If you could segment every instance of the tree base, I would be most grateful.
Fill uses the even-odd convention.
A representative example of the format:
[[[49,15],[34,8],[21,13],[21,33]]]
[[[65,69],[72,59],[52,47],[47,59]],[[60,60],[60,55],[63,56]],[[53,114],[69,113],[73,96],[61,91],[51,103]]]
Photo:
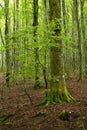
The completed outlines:
[[[34,83],[36,84],[32,87],[35,89],[38,89],[42,87],[40,82],[38,81]]]
[[[36,107],[44,105],[48,106],[50,104],[54,104],[58,103],[67,102],[75,101],[75,100],[68,92],[67,94],[63,94],[59,96],[57,98],[56,97],[54,101],[54,98],[50,98],[49,96],[45,97],[47,98],[45,99],[36,105]]]
[[[75,101],[75,99],[69,94],[67,90],[63,91],[65,92],[55,93],[50,91],[50,93],[47,97],[46,102],[47,105],[54,103],[54,104],[57,103],[68,102]]]

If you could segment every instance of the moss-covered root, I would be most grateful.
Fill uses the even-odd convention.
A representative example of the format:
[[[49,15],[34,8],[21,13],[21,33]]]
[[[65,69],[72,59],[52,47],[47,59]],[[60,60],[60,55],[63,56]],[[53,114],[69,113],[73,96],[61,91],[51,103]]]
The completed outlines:
[[[54,103],[58,103],[67,102],[75,101],[75,99],[69,94],[67,90],[59,93],[54,93],[50,91],[50,93],[45,102],[46,102],[46,106],[47,105]]]
[[[59,95],[59,101],[62,102],[66,101],[67,102],[75,101],[75,100],[68,92],[68,91],[64,92],[63,93]]]
[[[44,100],[40,102],[36,105],[35,106],[37,107],[43,105],[56,104],[57,103],[68,102],[75,101],[75,99],[69,94],[67,90],[63,91],[60,92],[62,93],[59,93],[55,92],[55,93],[49,90],[47,94],[47,96]]]

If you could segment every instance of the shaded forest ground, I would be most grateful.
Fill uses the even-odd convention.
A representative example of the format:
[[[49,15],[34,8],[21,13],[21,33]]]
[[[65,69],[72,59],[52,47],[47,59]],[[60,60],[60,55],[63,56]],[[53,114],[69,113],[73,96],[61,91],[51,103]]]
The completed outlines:
[[[44,92],[43,94],[44,88],[44,87],[40,89],[36,90],[32,89],[33,83],[33,81],[27,81],[25,86],[24,87],[23,81],[19,81],[17,86],[15,87],[12,86],[12,87],[8,89],[6,88],[5,87],[4,79],[2,75],[0,77],[0,130],[87,130],[87,79],[85,79],[82,83],[78,83],[77,81],[77,77],[73,75],[71,79],[67,81],[67,84],[68,90],[71,94],[76,100],[76,101],[69,103],[65,102],[65,103],[58,104],[54,104],[47,106],[41,106],[35,107],[36,104],[44,98]],[[67,114],[66,116],[62,121],[59,117],[59,113],[63,110],[67,111]],[[30,101],[29,95],[31,97],[32,103]]]

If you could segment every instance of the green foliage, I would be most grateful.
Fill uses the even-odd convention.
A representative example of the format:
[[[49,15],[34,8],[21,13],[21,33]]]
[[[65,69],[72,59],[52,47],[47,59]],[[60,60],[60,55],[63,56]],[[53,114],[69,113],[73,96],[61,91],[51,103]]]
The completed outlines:
[[[62,120],[67,120],[68,116],[68,112],[66,110],[62,110],[59,114],[59,118]]]
[[[84,128],[83,120],[82,122],[81,119],[78,118],[77,125],[77,130],[83,130]]]
[[[49,22],[49,3],[47,3],[47,5],[46,10],[42,2],[44,1],[39,1],[39,5],[38,10],[39,8],[38,26],[36,27],[33,26],[33,1],[31,0],[24,1],[26,0],[19,1],[19,8],[17,11],[16,6],[16,2],[14,6],[14,1],[11,0],[9,6],[9,25],[10,27],[9,34],[6,35],[9,41],[9,45],[7,47],[9,48],[11,65],[10,70],[14,79],[16,80],[17,79],[30,78],[34,79],[35,75],[35,49],[38,48],[39,57],[38,61],[40,74],[39,73],[40,79],[40,81],[43,82],[43,69],[46,68],[46,72],[47,80],[50,79],[50,71],[51,73],[50,66],[50,48],[53,47],[59,47],[61,44],[62,51],[64,55],[63,60],[65,66],[63,67],[68,68],[68,71],[72,70],[77,71],[78,65],[79,67],[79,61],[78,63],[79,58],[77,40],[78,40],[77,36],[77,32],[75,20],[75,15],[74,17],[74,21],[75,25],[73,27],[73,17],[72,13],[74,10],[73,5],[73,1],[71,0],[65,0],[65,28],[63,24],[64,20],[62,15],[61,19],[56,19]],[[67,101],[69,102],[74,99],[66,92],[65,94],[63,93],[59,95],[58,96],[53,102],[52,97],[55,93],[49,89],[46,89],[44,93],[48,95],[48,98],[45,99],[44,103],[48,104],[53,103],[59,103],[63,101]],[[80,2],[79,5],[79,19],[81,34],[82,50],[83,63],[85,67],[85,56],[87,57],[84,52],[85,48],[86,48],[86,44],[83,43],[84,38],[82,38],[82,33],[83,31],[87,32],[87,26],[86,28],[87,22],[87,0],[84,0],[84,11],[83,9],[84,15],[84,24],[85,30],[82,30],[81,23],[81,17]],[[5,12],[4,3],[2,7],[4,8],[0,7],[0,26],[2,30],[3,35],[3,39],[5,39]],[[0,52],[1,56],[0,57],[4,54],[5,54],[6,49],[6,45],[2,45],[1,37],[0,39]],[[54,30],[61,31],[61,35],[55,35],[55,31]],[[6,69],[5,58],[4,56],[4,65],[0,65],[5,67]],[[37,28],[36,36],[34,38],[34,32]],[[0,0],[2,4],[4,0]],[[63,41],[59,44],[58,43],[59,41]],[[45,10],[46,12],[46,17],[45,14]],[[45,62],[45,58],[46,56],[46,60]],[[63,15],[63,11],[62,14]]]

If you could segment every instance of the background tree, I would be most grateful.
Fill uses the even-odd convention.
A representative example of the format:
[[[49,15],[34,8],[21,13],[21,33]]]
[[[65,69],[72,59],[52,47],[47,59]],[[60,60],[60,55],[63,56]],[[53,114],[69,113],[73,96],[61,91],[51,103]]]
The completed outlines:
[[[9,19],[10,21],[9,16],[9,0],[5,0],[5,42],[6,54],[5,52],[6,56],[5,54],[6,62],[6,86],[9,87],[10,85],[10,77],[11,67],[11,63],[10,60],[11,62],[10,51],[10,42],[9,38],[10,28]]]
[[[34,9],[33,15],[34,15],[33,19],[34,33],[34,42],[37,44],[38,40],[37,42],[37,33],[38,19],[38,0],[33,0],[33,11]],[[39,49],[37,45],[36,45],[35,50],[35,86],[33,87],[37,88],[41,87],[40,86],[39,71]]]
[[[85,68],[84,66],[85,72],[86,76],[87,74],[87,50],[86,52],[87,48],[86,41],[85,29],[85,25],[84,22],[85,24],[84,17],[84,5],[85,1],[84,0],[80,0],[80,4],[81,16],[81,29],[82,39],[82,43],[84,51],[85,63]]]
[[[79,80],[83,80],[83,74],[82,61],[83,63],[82,58],[82,50],[81,37],[81,32],[79,20],[78,13],[78,1],[76,0],[74,0],[75,12],[76,16],[75,16],[77,27],[77,33],[78,39],[77,40],[78,46],[78,50],[79,56],[78,56],[79,70]]]

